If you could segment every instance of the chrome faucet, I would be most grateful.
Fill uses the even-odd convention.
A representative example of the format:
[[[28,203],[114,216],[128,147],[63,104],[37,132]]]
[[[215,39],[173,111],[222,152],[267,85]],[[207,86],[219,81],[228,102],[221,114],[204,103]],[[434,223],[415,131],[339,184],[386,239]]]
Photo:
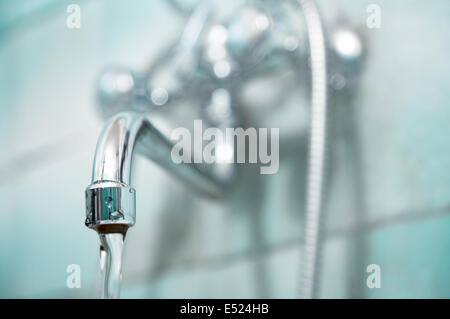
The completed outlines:
[[[132,165],[135,151],[156,162],[200,192],[211,197],[220,197],[224,189],[232,179],[233,172],[228,170],[229,174],[216,174],[215,166],[210,167],[197,163],[174,163],[171,158],[171,150],[175,143],[165,136],[142,115],[132,112],[123,112],[112,117],[105,126],[98,141],[95,156],[91,183],[86,190],[86,226],[101,232],[124,232],[135,223],[135,212],[136,190],[132,187],[131,178]]]
[[[229,19],[219,24],[210,24],[211,6],[209,1],[204,0],[194,10],[178,43],[167,50],[141,75],[124,68],[116,68],[104,73],[100,79],[99,98],[103,114],[109,115],[120,112],[111,118],[104,128],[97,145],[92,180],[86,191],[86,225],[102,233],[123,233],[135,223],[136,214],[135,209],[136,193],[131,184],[131,170],[134,150],[159,164],[194,188],[211,197],[220,197],[233,182],[236,169],[234,165],[212,164],[208,165],[193,162],[177,164],[171,160],[171,151],[175,143],[154,126],[143,114],[152,109],[169,106],[183,99],[190,99],[201,105],[201,116],[207,123],[222,129],[240,124],[240,117],[234,101],[244,83],[282,67],[299,70],[309,63],[311,79],[311,121],[309,136],[309,150],[308,173],[304,226],[305,250],[301,272],[301,298],[312,298],[317,296],[322,227],[320,222],[324,219],[327,158],[328,102],[331,91],[344,91],[350,87],[362,52],[362,45],[357,34],[345,26],[333,34],[326,34],[321,15],[313,0],[293,0],[281,1],[281,5],[274,5],[270,2],[260,1],[238,7],[236,13]],[[305,24],[303,31],[299,32],[284,8],[285,4],[301,10]],[[329,59],[334,56],[343,68],[331,71],[327,66]],[[305,38],[309,44],[309,51],[304,49]],[[221,98],[219,103],[212,102],[215,96]],[[231,145],[232,152],[237,150]]]

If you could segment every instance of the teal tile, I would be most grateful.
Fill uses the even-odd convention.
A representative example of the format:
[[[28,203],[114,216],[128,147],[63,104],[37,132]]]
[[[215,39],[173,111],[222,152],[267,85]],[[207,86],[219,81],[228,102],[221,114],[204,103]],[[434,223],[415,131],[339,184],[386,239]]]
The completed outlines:
[[[413,222],[378,230],[369,235],[369,256],[367,263],[378,264],[381,268],[381,288],[367,289],[367,297],[378,298],[450,298],[450,258],[448,252],[450,248],[450,238],[448,230],[450,226],[450,216],[436,219]]]

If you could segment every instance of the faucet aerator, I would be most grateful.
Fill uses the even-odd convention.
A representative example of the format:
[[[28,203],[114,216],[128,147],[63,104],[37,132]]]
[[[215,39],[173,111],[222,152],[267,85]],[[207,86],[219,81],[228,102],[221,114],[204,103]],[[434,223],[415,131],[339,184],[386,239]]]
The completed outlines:
[[[114,181],[97,181],[90,185],[86,190],[86,219],[85,223],[87,227],[91,228],[103,233],[116,232],[124,232],[135,224],[136,210],[136,194],[135,189],[126,184]]]

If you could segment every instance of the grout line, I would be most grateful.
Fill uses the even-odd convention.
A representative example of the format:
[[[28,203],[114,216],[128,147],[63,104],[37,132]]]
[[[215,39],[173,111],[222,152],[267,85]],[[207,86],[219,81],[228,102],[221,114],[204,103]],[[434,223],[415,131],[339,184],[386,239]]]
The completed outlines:
[[[152,272],[150,276],[146,273],[139,273],[128,277],[127,283],[136,283],[144,278],[144,282],[151,283],[155,282],[163,275],[170,272],[184,272],[195,269],[206,269],[223,268],[231,265],[237,262],[259,257],[266,257],[280,251],[303,245],[303,239],[296,238],[276,245],[266,246],[258,250],[247,250],[242,252],[226,254],[205,258],[203,262],[188,259],[175,263],[166,263],[158,265]],[[370,233],[385,228],[398,226],[417,221],[444,218],[450,215],[450,204],[440,209],[415,211],[411,213],[402,213],[396,216],[382,219],[366,223],[359,227],[349,227],[328,231],[325,235],[326,241]]]
[[[397,214],[387,218],[380,218],[377,220],[365,222],[359,227],[354,227],[356,226],[345,228],[332,230],[325,236],[331,238],[358,235],[375,231],[381,228],[393,227],[424,220],[440,218],[450,214],[450,204],[442,207],[441,208],[417,210],[410,210],[406,212]]]
[[[175,268],[172,264],[159,265],[160,270],[173,267],[167,271],[154,272],[152,276],[144,274],[136,274],[127,277],[126,281],[123,286],[124,289],[127,286],[142,282],[146,284],[152,284],[158,281],[159,278],[165,274],[182,269],[185,273],[187,265],[188,270],[198,268],[219,268],[226,267],[238,261],[251,259],[252,257],[265,256],[284,250],[292,248],[296,246],[300,246],[304,243],[302,239],[293,239],[271,247],[267,246],[258,252],[252,251],[224,255],[210,258],[201,264],[196,261],[189,261],[178,263]],[[391,218],[386,218],[376,221],[368,223],[362,226],[362,230],[355,229],[355,227],[338,229],[330,231],[326,234],[326,240],[331,240],[356,235],[362,232],[372,232],[381,228],[385,228],[393,226],[403,225],[408,222],[412,222],[417,221],[431,219],[443,218],[450,215],[450,204],[440,209],[434,210],[430,212],[426,211],[415,211],[411,213],[402,213],[401,215]],[[75,295],[68,294],[66,289],[56,289],[49,293],[57,298],[73,298]],[[87,298],[81,294],[77,294],[74,298]],[[47,293],[37,294],[38,298],[40,295],[49,297]],[[30,298],[35,298],[35,295]]]
[[[69,157],[72,155],[81,153],[81,149],[77,149],[73,147],[81,139],[91,136],[94,129],[94,127],[85,127],[85,128],[56,141],[42,145],[33,149],[24,151],[17,155],[0,163],[0,176],[4,177],[0,181],[0,187],[11,183],[12,180],[16,181],[22,177],[43,167],[56,163]]]

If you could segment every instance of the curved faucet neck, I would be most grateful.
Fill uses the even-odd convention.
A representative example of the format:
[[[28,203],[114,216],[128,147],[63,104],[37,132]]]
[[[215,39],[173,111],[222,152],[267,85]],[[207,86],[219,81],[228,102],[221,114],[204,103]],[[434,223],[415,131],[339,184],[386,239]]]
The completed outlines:
[[[97,144],[93,167],[92,178],[93,183],[100,181],[114,181],[130,185],[131,183],[131,171],[133,156],[135,145],[139,135],[149,123],[140,115],[133,113],[122,113],[113,117],[105,126],[100,136]]]
[[[92,184],[86,189],[86,210],[87,216],[85,224],[89,227],[101,232],[115,232],[117,228],[123,226],[127,228],[133,226],[135,221],[135,190],[131,186],[131,174],[134,155],[135,150],[162,166],[195,189],[211,197],[220,197],[229,179],[221,179],[219,174],[215,174],[214,169],[207,170],[203,164],[197,163],[175,163],[171,157],[171,152],[175,143],[165,136],[148,121],[144,116],[130,112],[118,114],[109,120],[102,131],[97,145],[92,176]]]

